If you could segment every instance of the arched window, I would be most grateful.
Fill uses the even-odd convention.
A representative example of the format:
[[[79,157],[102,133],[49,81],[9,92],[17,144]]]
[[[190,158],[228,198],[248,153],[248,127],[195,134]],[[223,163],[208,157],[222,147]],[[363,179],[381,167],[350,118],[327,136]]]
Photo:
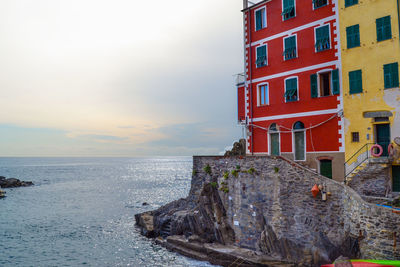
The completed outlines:
[[[293,130],[300,130],[304,129],[304,124],[300,121],[299,121],[295,123],[293,127]]]
[[[300,161],[304,161],[305,159],[306,154],[305,141],[305,128],[303,123],[299,121],[293,125],[293,127],[294,155],[294,159]]]
[[[280,140],[279,131],[278,127],[276,123],[272,123],[269,128],[269,141],[270,155],[276,156],[280,155]]]

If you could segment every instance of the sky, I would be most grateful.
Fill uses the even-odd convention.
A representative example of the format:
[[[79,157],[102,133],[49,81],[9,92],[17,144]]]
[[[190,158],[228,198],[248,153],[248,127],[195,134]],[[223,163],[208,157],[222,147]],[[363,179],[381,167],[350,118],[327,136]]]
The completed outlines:
[[[136,0],[0,0],[0,156],[134,156],[201,155],[218,154],[242,136],[242,130],[237,124],[236,88],[234,75],[243,71],[242,0],[169,0],[140,1]]]

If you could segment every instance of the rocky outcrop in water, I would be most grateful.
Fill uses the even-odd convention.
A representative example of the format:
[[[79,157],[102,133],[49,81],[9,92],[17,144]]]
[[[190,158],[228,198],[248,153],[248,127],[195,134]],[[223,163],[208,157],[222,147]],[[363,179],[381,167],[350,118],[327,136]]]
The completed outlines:
[[[3,176],[0,176],[0,187],[3,188],[10,188],[21,187],[32,186],[33,184],[33,182],[29,181],[22,181],[16,178],[7,178]]]

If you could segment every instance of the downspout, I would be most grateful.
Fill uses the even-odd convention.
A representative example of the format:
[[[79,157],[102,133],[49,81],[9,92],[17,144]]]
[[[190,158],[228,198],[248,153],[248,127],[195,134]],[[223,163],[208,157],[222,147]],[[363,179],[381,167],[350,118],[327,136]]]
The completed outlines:
[[[254,134],[253,129],[254,131],[253,122],[253,96],[252,91],[253,93],[252,86],[252,53],[251,42],[252,44],[251,32],[252,22],[251,11],[249,8],[248,12],[249,22],[248,32],[249,40],[249,72],[250,80],[249,84],[250,90],[250,111],[251,131],[251,154],[254,155]]]
[[[399,36],[400,34],[400,13],[399,0],[395,1],[397,2],[397,10],[398,20],[399,32]],[[400,42],[400,37],[399,40]]]

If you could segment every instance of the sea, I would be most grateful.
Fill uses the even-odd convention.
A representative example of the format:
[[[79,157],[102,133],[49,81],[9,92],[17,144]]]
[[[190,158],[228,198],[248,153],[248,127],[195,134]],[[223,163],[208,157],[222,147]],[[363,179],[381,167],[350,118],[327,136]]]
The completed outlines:
[[[118,158],[0,158],[0,176],[11,177],[26,181],[33,181],[35,185],[30,187],[5,189],[7,197],[0,200],[0,266],[139,266],[214,266],[208,263],[193,260],[167,250],[157,245],[151,240],[141,236],[139,230],[135,225],[134,214],[155,209],[174,200],[187,196],[190,188],[192,169],[192,157]],[[142,205],[145,201],[148,205]]]

